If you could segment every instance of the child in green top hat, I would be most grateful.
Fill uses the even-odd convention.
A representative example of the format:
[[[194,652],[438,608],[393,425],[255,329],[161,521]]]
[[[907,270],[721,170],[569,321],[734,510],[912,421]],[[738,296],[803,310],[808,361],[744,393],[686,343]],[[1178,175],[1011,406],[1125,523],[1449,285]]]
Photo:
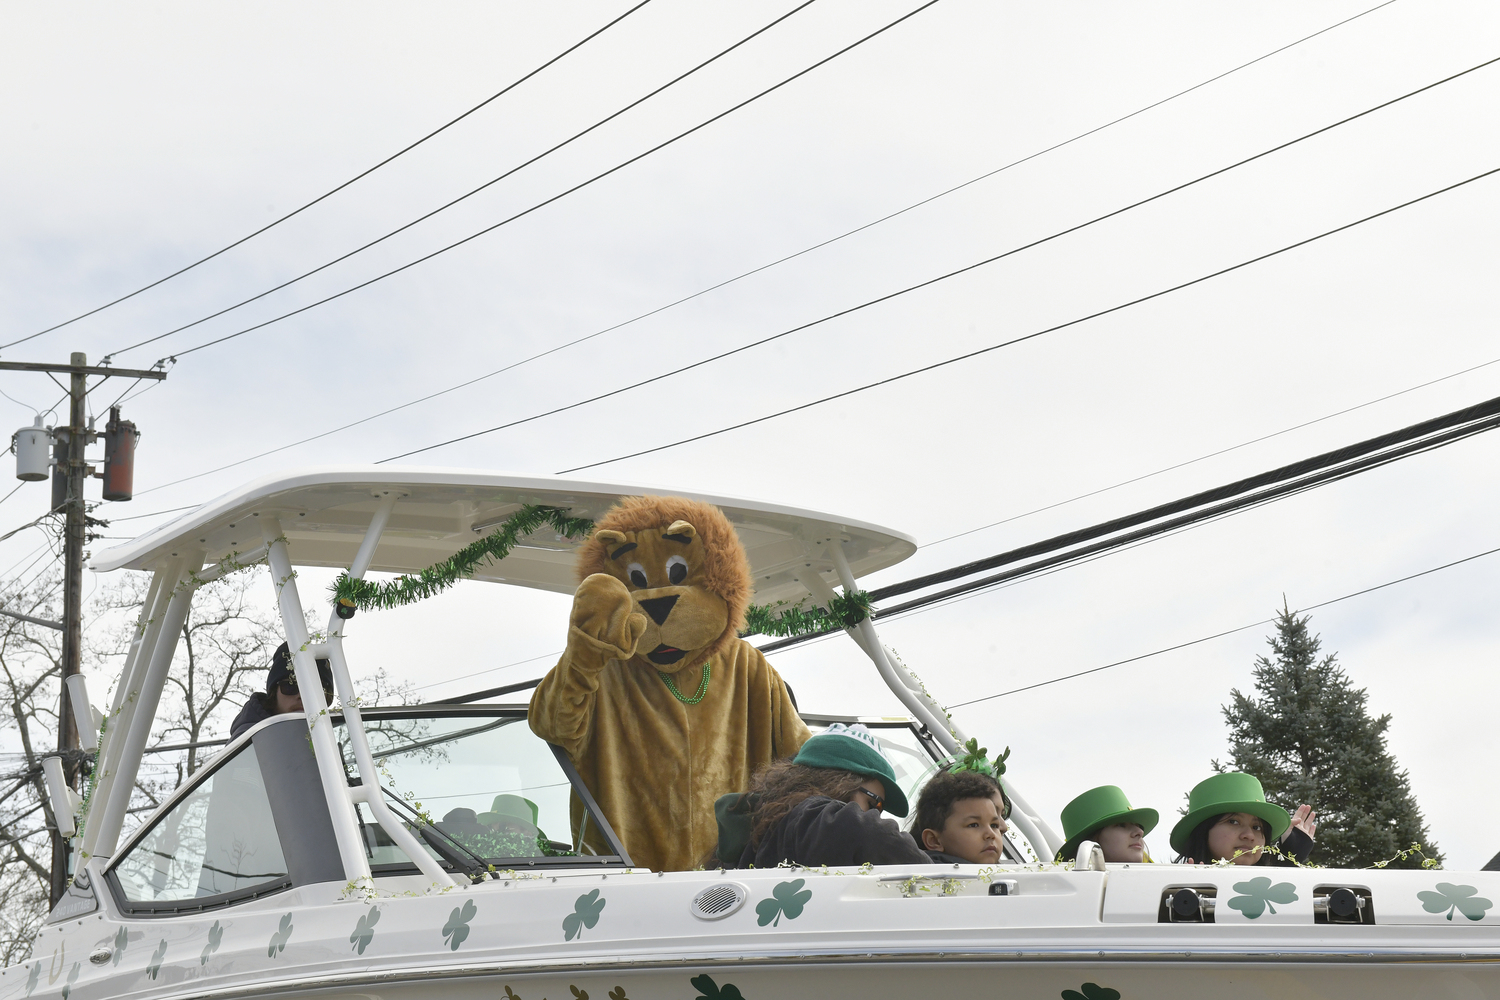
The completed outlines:
[[[780,760],[763,766],[752,778],[750,791],[721,797],[714,806],[721,836],[712,863],[725,867],[768,868],[786,862],[807,866],[929,863],[927,856],[894,822],[881,817],[882,809],[904,818],[909,806],[890,763],[875,738],[863,725],[834,724],[806,741],[792,761]]]
[[[1196,785],[1189,794],[1189,811],[1174,827],[1169,841],[1183,863],[1209,863],[1226,860],[1238,865],[1290,866],[1308,861],[1316,830],[1315,813],[1307,803],[1299,806],[1294,817],[1282,808],[1266,801],[1261,782],[1252,775],[1236,772],[1216,774]],[[1263,851],[1265,847],[1279,841],[1278,855]]]
[[[1066,840],[1059,853],[1059,860],[1075,861],[1079,845],[1086,840],[1097,842],[1103,850],[1105,862],[1114,863],[1142,863],[1150,860],[1146,852],[1144,838],[1159,822],[1159,812],[1149,808],[1133,809],[1124,793],[1118,786],[1106,785],[1087,790],[1064,806],[1061,819]]]

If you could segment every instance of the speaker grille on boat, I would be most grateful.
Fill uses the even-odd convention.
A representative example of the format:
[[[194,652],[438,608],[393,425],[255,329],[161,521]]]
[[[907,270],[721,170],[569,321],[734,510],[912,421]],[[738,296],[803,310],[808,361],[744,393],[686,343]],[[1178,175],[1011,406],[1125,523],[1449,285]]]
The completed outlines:
[[[748,896],[748,888],[738,883],[721,883],[702,890],[694,897],[691,908],[694,915],[700,919],[713,920],[721,919],[732,914],[742,907]]]

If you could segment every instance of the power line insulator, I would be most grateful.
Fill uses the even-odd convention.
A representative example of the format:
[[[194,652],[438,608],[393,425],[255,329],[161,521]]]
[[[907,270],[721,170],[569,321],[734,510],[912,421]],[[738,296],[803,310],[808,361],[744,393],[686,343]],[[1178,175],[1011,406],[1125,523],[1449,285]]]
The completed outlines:
[[[105,456],[103,480],[103,499],[107,501],[130,501],[133,495],[133,467],[135,450],[140,434],[133,422],[120,419],[120,408],[111,407],[109,420],[105,428]]]

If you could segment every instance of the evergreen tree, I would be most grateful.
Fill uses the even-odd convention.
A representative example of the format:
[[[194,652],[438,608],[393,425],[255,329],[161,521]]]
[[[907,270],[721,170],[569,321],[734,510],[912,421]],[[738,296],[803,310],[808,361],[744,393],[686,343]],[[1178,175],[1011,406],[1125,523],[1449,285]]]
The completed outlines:
[[[1412,793],[1407,772],[1400,769],[1385,745],[1391,716],[1369,717],[1366,689],[1355,689],[1333,653],[1319,658],[1321,638],[1308,632],[1309,616],[1296,617],[1284,604],[1269,642],[1275,659],[1258,656],[1253,670],[1257,698],[1231,690],[1231,704],[1221,707],[1230,731],[1230,763],[1212,762],[1216,771],[1239,770],[1258,777],[1269,799],[1291,810],[1301,803],[1313,805],[1319,825],[1311,862],[1332,867],[1365,867],[1386,860],[1415,843],[1421,843],[1428,857],[1441,859]],[[1413,856],[1391,867],[1420,867],[1421,857]]]

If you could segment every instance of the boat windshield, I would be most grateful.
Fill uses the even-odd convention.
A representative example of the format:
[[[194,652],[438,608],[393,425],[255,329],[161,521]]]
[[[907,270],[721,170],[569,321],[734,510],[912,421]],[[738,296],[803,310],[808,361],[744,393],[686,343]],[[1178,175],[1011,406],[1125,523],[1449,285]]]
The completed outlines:
[[[521,710],[449,714],[413,710],[396,714],[366,713],[364,726],[386,800],[433,856],[454,868],[473,869],[564,864],[621,863],[617,857],[597,857],[581,839],[588,821],[597,822],[580,803],[570,804],[572,785],[550,745],[532,733]],[[372,870],[412,864],[408,856],[382,828],[366,803],[356,809]],[[347,773],[353,778],[358,772],[342,726],[339,735]]]

